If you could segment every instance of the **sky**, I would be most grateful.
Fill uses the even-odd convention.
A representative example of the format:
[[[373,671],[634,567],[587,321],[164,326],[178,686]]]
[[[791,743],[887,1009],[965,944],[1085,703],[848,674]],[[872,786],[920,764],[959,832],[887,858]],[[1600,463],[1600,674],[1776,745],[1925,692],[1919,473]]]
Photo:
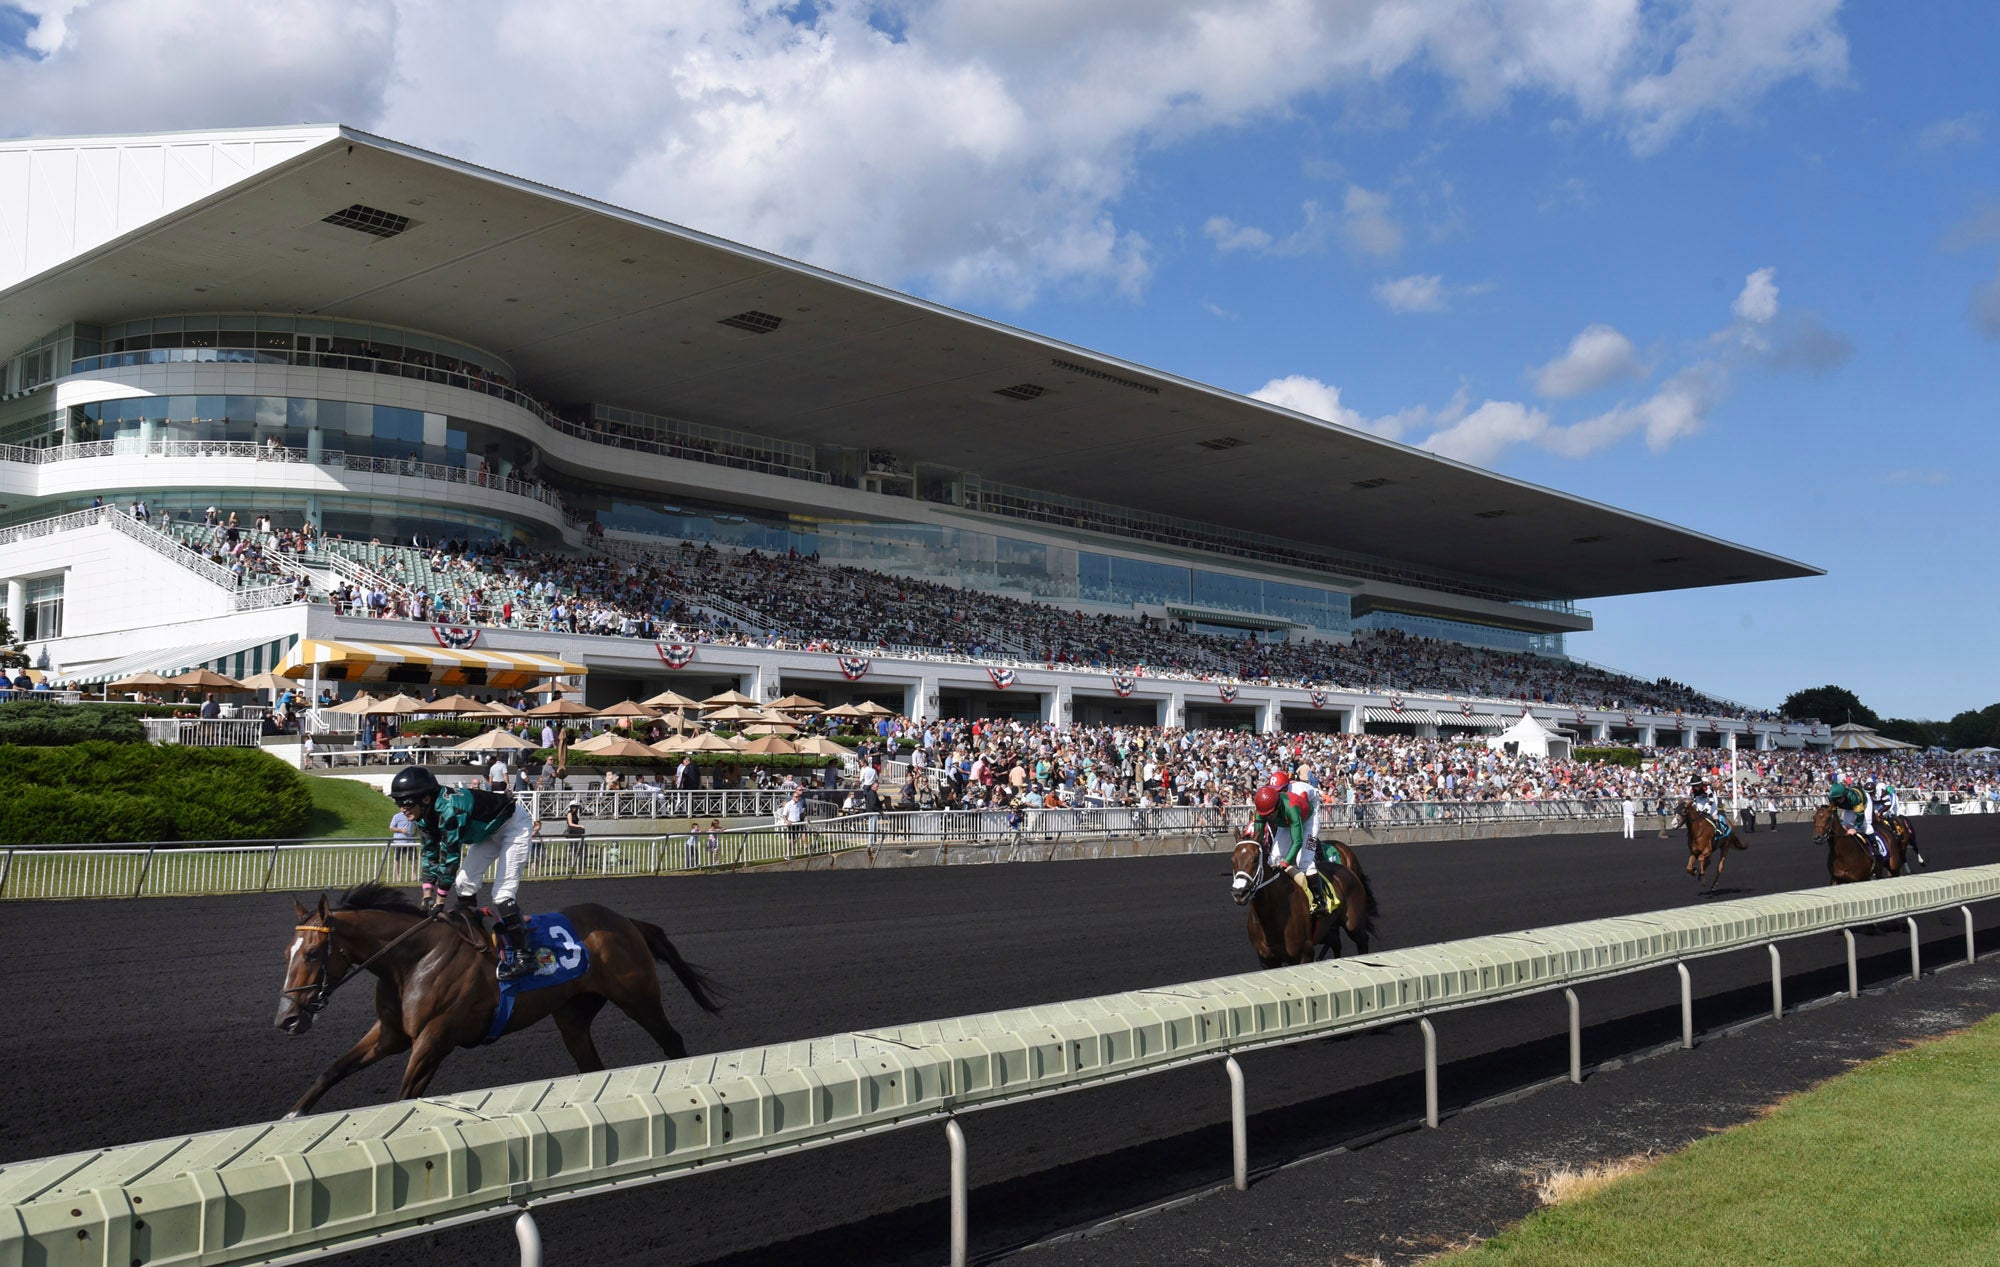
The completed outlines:
[[[961,3],[581,0],[18,0],[0,6],[0,129],[28,136],[342,122],[1826,569],[1826,577],[1589,601],[1598,629],[1569,639],[1572,655],[1767,708],[1800,687],[1843,684],[1883,716],[1940,718],[2000,701],[1993,645],[2000,595],[1992,574],[2000,354],[2000,6],[1979,0],[1845,6],[1835,0],[972,0]]]

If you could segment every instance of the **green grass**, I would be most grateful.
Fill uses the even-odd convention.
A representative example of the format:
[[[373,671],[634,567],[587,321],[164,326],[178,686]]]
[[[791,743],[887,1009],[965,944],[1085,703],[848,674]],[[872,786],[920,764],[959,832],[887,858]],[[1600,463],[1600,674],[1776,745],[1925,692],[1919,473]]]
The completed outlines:
[[[307,836],[314,838],[353,838],[386,839],[390,820],[395,812],[394,804],[384,795],[365,783],[349,779],[308,775],[306,780],[311,792],[313,807],[308,821]]]
[[[1758,1121],[1709,1137],[1635,1175],[1614,1181],[1591,1195],[1543,1209],[1488,1243],[1441,1260],[1455,1267],[1681,1267],[1687,1264],[1867,1265],[1924,1263],[1925,1267],[1983,1267],[2000,1261],[2000,1205],[1992,1195],[2000,1162],[2000,1016],[1962,1032],[1893,1053],[1782,1102]]]

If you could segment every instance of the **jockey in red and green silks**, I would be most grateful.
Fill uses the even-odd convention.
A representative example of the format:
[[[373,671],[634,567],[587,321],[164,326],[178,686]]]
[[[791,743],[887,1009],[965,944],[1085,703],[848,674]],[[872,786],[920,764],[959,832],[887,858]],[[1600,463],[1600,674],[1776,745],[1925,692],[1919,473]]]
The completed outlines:
[[[1253,798],[1253,806],[1260,826],[1271,833],[1270,859],[1273,865],[1288,869],[1297,867],[1303,871],[1316,903],[1329,914],[1338,901],[1318,871],[1318,842],[1308,839],[1307,825],[1311,818],[1311,804],[1305,797],[1268,783],[1257,790]]]

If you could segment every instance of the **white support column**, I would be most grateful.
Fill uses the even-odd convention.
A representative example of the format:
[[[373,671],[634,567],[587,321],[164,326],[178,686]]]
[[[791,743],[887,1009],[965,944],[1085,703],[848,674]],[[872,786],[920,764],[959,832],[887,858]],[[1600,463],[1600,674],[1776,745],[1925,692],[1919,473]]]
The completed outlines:
[[[1073,715],[1073,693],[1070,684],[1060,681],[1045,698],[1046,720],[1054,723],[1059,730],[1066,730],[1071,726]]]
[[[939,714],[940,685],[938,677],[934,673],[921,676],[913,691],[911,706],[908,711],[910,717],[919,724],[936,719]]]
[[[1696,747],[1699,735],[1699,726],[1683,723],[1680,733],[1680,746],[1684,749],[1692,749]]]
[[[1358,705],[1348,709],[1346,713],[1343,728],[1345,733],[1358,735],[1365,734],[1365,711],[1363,706]]]
[[[1259,730],[1263,733],[1274,734],[1283,732],[1283,706],[1281,701],[1275,698],[1260,706]]]
[[[1184,691],[1171,691],[1167,699],[1163,726],[1170,729],[1178,729],[1185,727],[1185,709],[1186,699]]]
[[[776,670],[760,664],[748,674],[740,675],[737,689],[750,696],[761,704],[776,700],[781,697],[779,676]]]
[[[1639,726],[1641,747],[1657,747],[1658,734],[1656,726],[1650,722],[1645,722]]]
[[[7,580],[6,609],[7,618],[14,637],[17,641],[25,638],[25,600],[26,586],[24,581],[20,579]]]

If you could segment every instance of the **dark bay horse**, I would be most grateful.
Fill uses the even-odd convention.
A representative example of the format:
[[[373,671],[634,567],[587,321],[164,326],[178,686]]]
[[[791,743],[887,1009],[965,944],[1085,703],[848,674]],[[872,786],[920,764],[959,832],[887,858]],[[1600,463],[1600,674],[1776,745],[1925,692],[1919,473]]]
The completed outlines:
[[[1729,849],[1748,849],[1737,831],[1718,839],[1714,822],[1687,801],[1681,801],[1677,808],[1675,822],[1686,826],[1689,857],[1685,870],[1697,880],[1698,888],[1706,875],[1706,869],[1710,856],[1716,859],[1716,876],[1709,886],[1711,890],[1719,886]]]
[[[1841,825],[1838,811],[1833,806],[1822,804],[1815,812],[1813,823],[1813,842],[1827,844],[1829,884],[1837,884],[1864,881],[1882,874],[1890,875],[1909,874],[1908,857],[1915,849],[1914,830],[1899,816],[1884,823],[1882,834],[1888,849],[1888,861],[1883,865],[1871,846],[1856,832]],[[1921,853],[1915,853],[1918,863],[1924,865]]]
[[[313,912],[294,901],[298,923],[287,953],[286,980],[274,1024],[289,1035],[305,1036],[334,989],[360,967],[376,976],[374,1027],[317,1078],[287,1116],[306,1113],[328,1089],[351,1074],[391,1055],[410,1052],[398,1098],[420,1097],[451,1049],[480,1044],[500,1002],[493,951],[487,938],[461,916],[426,917],[400,890],[371,882],[349,890],[330,907],[324,895]],[[597,904],[581,904],[561,910],[589,952],[589,970],[572,982],[519,993],[505,1033],[511,1034],[552,1016],[580,1073],[605,1068],[590,1035],[591,1022],[607,1001],[616,1005],[653,1037],[668,1060],[686,1056],[686,1045],[665,1017],[654,960],[665,963],[702,1009],[719,1011],[708,975],[682,958],[658,926],[628,918]]]
[[[1249,906],[1248,929],[1253,948],[1265,968],[1313,962],[1323,949],[1336,958],[1342,954],[1339,933],[1344,927],[1359,953],[1367,953],[1378,906],[1353,853],[1339,842],[1329,842],[1323,849],[1320,872],[1342,901],[1334,916],[1311,916],[1305,891],[1280,868],[1270,866],[1267,846],[1254,834],[1238,840],[1232,854],[1232,897],[1236,904]]]

